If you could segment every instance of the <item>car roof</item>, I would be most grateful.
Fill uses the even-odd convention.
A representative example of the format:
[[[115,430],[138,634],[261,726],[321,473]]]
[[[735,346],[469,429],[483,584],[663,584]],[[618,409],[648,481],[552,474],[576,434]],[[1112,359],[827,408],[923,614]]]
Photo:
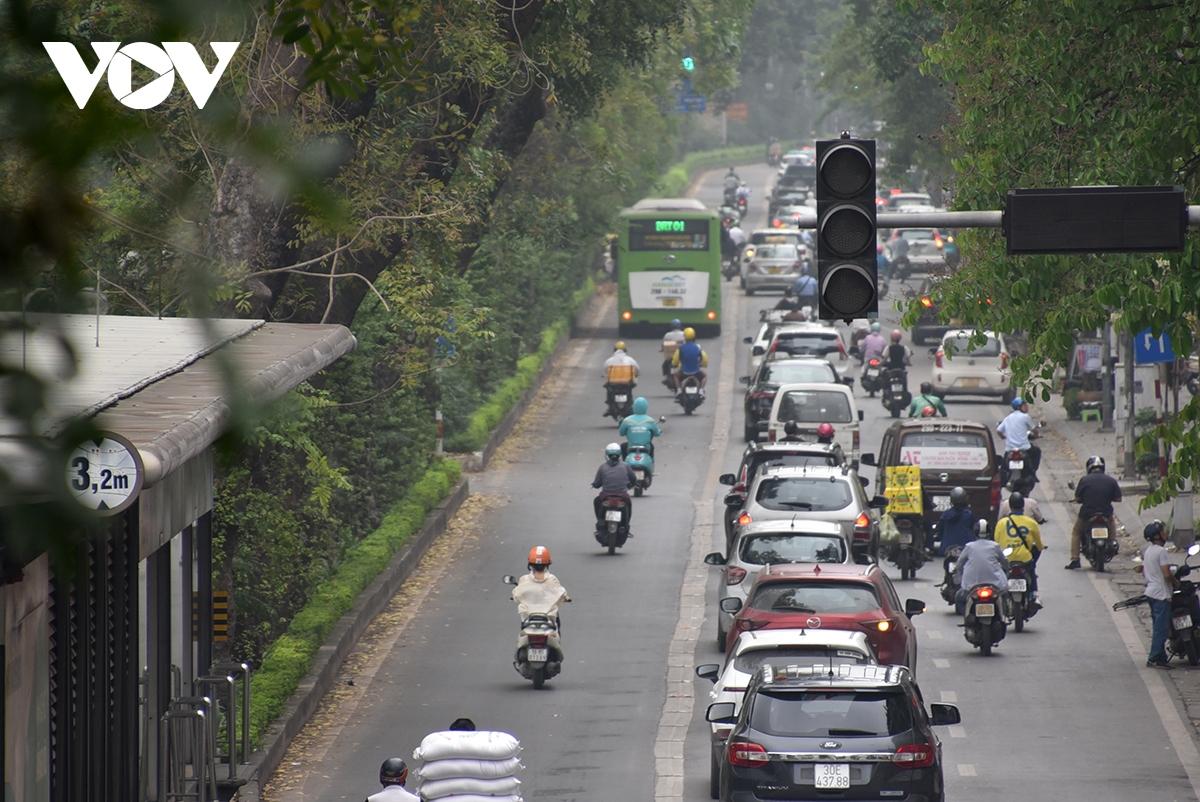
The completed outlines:
[[[774,442],[756,442],[748,444],[746,448],[746,454],[763,452],[798,453],[817,455],[826,455],[836,451],[838,447],[836,444],[825,444],[813,442],[778,441]]]
[[[827,391],[838,392],[848,396],[853,400],[853,394],[850,388],[841,384],[809,382],[801,383],[786,383],[779,386],[777,393],[782,394],[797,391]]]
[[[776,690],[801,689],[815,685],[857,688],[897,688],[911,682],[911,673],[907,667],[896,665],[859,665],[843,664],[830,666],[790,664],[786,666],[773,666],[769,664],[762,667],[754,676],[753,683],[756,688]]]
[[[873,563],[866,565],[854,563],[780,563],[765,566],[756,578],[755,582],[783,581],[802,578],[841,580],[869,580],[878,575],[879,566]]]
[[[846,630],[812,628],[802,629],[780,628],[743,632],[737,636],[731,654],[735,655],[748,651],[794,645],[832,645],[858,649],[869,655],[874,655],[865,633]]]
[[[969,328],[964,328],[960,329],[955,329],[947,330],[943,336],[943,340],[947,338],[970,337],[978,333],[982,334],[992,339],[1001,339],[1000,335],[995,332],[988,330],[980,330]]]
[[[835,328],[819,323],[808,321],[786,321],[776,331],[776,335],[780,335],[788,333],[832,333],[840,337],[840,333]]]
[[[803,466],[767,466],[757,473],[756,482],[766,477],[781,478],[822,478],[826,479],[847,478],[849,474],[849,466],[808,465]]]
[[[794,363],[801,365],[819,366],[821,365],[833,368],[832,364],[826,359],[822,357],[806,356],[788,356],[770,360],[769,365],[776,365]]]
[[[776,519],[765,521],[755,521],[740,527],[736,537],[739,541],[750,536],[758,536],[772,534],[793,534],[842,535],[841,524],[833,521],[817,520],[801,517],[798,512],[791,520],[784,520]]]
[[[941,418],[931,423],[929,419],[921,419],[896,420],[891,424],[890,429],[897,430],[917,430],[931,426],[935,428],[950,425],[987,431],[990,435],[991,429],[988,425],[974,421],[949,418]]]

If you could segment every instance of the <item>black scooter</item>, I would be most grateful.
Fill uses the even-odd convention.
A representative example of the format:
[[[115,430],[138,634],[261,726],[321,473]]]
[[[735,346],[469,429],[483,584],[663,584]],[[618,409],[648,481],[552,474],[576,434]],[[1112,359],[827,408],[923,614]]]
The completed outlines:
[[[627,498],[617,495],[607,495],[602,498],[600,505],[601,518],[596,521],[595,537],[598,543],[607,550],[609,555],[615,554],[616,549],[624,546],[630,534],[629,520],[630,502]]]
[[[1200,606],[1197,599],[1196,583],[1184,578],[1190,575],[1195,566],[1189,564],[1190,557],[1200,554],[1200,542],[1189,547],[1184,563],[1173,572],[1179,586],[1173,591],[1171,599],[1171,626],[1166,648],[1169,655],[1183,657],[1193,666],[1200,664]],[[1150,602],[1146,595],[1139,595],[1114,604],[1112,609],[1117,610],[1129,608]]]
[[[907,371],[902,368],[887,368],[882,375],[881,399],[882,405],[888,410],[892,418],[899,418],[902,411],[912,403],[912,397],[907,387]]]
[[[944,573],[943,582],[938,586],[942,597],[948,604],[954,606],[960,586],[953,575],[963,548],[956,545],[947,551],[943,561],[943,567]]]

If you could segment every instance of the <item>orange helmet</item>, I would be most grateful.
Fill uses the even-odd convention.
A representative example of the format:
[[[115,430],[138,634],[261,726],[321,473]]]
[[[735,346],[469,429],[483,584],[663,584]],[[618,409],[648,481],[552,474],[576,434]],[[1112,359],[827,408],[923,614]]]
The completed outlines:
[[[549,549],[544,546],[534,546],[530,551],[528,557],[528,564],[532,567],[549,567],[551,564],[551,555]]]

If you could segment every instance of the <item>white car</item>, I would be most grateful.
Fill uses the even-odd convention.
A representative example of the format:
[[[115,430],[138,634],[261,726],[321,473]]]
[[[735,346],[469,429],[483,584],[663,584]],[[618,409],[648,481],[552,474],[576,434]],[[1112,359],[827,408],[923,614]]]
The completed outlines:
[[[1000,396],[1005,403],[1010,402],[1014,394],[1011,382],[1010,358],[1003,335],[988,331],[979,332],[983,344],[972,346],[971,341],[976,335],[975,329],[952,329],[945,333],[936,351],[932,381],[934,392],[939,395],[977,395]]]
[[[786,665],[811,660],[813,665],[877,664],[877,659],[864,633],[829,629],[776,629],[742,633],[737,638],[723,668],[718,664],[701,664],[695,669],[697,676],[715,682],[709,696],[713,702],[732,702],[738,711],[752,675],[765,664]],[[711,723],[710,727],[711,747],[710,751],[712,790],[717,790],[721,757],[726,737],[731,730],[730,724]]]
[[[809,383],[782,384],[776,393],[768,420],[767,431],[769,441],[781,440],[785,435],[785,426],[789,421],[795,423],[803,439],[815,441],[817,428],[823,423],[831,423],[835,430],[834,441],[841,446],[848,460],[857,465],[860,447],[862,412],[858,407],[851,388],[844,385]]]

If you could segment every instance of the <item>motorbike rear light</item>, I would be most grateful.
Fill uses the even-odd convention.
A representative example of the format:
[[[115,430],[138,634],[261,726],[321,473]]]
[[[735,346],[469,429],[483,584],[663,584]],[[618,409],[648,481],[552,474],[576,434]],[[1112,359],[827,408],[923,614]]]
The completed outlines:
[[[727,749],[727,761],[731,766],[746,767],[762,767],[768,762],[768,756],[765,748],[757,743],[745,741],[735,741],[728,744]]]
[[[994,596],[994,591],[989,587],[980,587],[975,593],[976,598],[983,600],[989,599]]]
[[[943,359],[944,353],[942,349],[939,349],[935,355],[935,366],[938,368],[944,368]]]
[[[752,522],[752,518],[747,512],[743,512],[737,517],[736,521],[738,525],[744,526]]]
[[[747,574],[746,569],[735,566],[729,566],[726,570],[725,582],[727,586],[737,585],[743,581]]]
[[[919,743],[915,744],[908,744],[900,746],[893,757],[893,763],[905,768],[926,768],[934,765],[936,753],[932,744]]]
[[[624,507],[624,502],[619,498],[611,497],[604,500],[603,506],[610,508],[614,508],[618,509]]]
[[[868,362],[869,367],[875,368],[879,367],[881,363],[878,358],[871,358]]]
[[[932,308],[933,304],[931,297],[927,295],[923,295],[920,299],[920,304],[923,308],[928,309]]]
[[[870,528],[871,523],[870,518],[865,512],[861,512],[855,519],[853,534],[854,541],[869,541],[871,533]]]
[[[773,219],[771,224],[773,228],[781,228],[784,223],[778,218]]]
[[[537,648],[541,648],[547,646],[548,637],[543,635],[530,635],[528,638],[529,646]]]

